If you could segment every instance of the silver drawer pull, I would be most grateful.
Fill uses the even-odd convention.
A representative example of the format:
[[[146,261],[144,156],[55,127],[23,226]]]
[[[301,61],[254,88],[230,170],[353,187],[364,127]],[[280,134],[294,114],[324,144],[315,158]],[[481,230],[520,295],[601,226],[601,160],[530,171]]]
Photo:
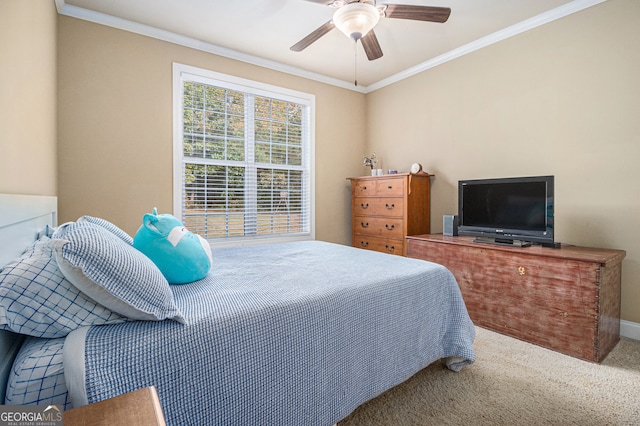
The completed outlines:
[[[384,205],[386,206],[385,207],[389,210],[390,210],[394,209],[395,205],[396,204],[392,204],[390,205],[388,203]]]

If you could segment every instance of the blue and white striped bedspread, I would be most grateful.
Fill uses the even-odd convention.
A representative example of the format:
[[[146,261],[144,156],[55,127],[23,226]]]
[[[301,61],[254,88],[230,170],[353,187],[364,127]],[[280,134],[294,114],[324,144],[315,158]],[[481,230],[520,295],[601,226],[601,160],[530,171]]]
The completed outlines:
[[[152,322],[142,321],[75,330],[65,342],[65,374],[68,382],[77,374],[81,383],[67,383],[75,406],[80,401],[91,403],[151,385],[156,385],[168,425],[331,425],[344,418],[359,405],[403,381],[436,360],[449,357],[462,358],[449,367],[456,370],[476,359],[472,346],[475,332],[452,274],[442,266],[423,261],[315,241],[214,250],[214,268],[204,280],[173,288],[177,305],[189,323],[185,326],[174,321]],[[77,362],[83,351],[72,348],[84,345],[85,363]]]

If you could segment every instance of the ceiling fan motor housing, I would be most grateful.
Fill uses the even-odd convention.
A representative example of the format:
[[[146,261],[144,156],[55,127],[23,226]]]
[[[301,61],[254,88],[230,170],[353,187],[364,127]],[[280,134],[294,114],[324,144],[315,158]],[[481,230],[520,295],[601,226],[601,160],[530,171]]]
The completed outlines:
[[[380,18],[380,14],[377,8],[370,3],[353,2],[337,9],[333,16],[333,21],[338,29],[350,38],[358,40],[367,34],[378,22]]]

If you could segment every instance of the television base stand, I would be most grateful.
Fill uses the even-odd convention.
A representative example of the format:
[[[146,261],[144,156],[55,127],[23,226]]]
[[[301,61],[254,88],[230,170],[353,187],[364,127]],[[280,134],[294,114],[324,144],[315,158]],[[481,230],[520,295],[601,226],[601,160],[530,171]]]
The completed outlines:
[[[492,244],[503,245],[514,247],[527,247],[531,246],[531,242],[519,240],[502,239],[498,238],[482,237],[477,237],[473,239],[473,242],[478,243]]]
[[[543,247],[552,248],[561,248],[561,243],[559,242],[555,242],[551,243],[541,243],[542,248]]]

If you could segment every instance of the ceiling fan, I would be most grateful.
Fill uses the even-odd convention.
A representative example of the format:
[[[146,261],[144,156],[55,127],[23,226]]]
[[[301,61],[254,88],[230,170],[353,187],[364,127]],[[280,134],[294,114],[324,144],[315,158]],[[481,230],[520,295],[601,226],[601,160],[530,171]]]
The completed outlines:
[[[349,37],[356,41],[360,40],[368,59],[373,60],[383,57],[383,53],[373,29],[381,17],[388,18],[404,19],[442,23],[447,21],[451,12],[451,8],[411,5],[387,4],[376,5],[375,0],[306,0],[336,8],[332,19],[321,26],[292,46],[290,50],[300,52],[336,27]]]

